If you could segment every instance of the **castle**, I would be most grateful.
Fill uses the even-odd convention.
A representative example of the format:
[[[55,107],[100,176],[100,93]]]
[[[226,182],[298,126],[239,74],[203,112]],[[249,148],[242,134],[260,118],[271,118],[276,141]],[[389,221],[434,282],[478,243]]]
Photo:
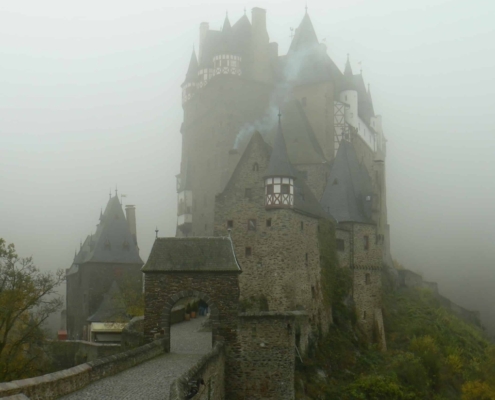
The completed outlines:
[[[182,158],[177,181],[178,202],[176,238],[156,238],[149,258],[142,270],[145,276],[144,336],[149,342],[162,335],[166,352],[170,350],[171,309],[181,298],[196,297],[207,303],[211,311],[213,343],[225,345],[225,398],[257,398],[290,399],[294,397],[294,354],[307,352],[313,340],[326,333],[333,319],[325,278],[325,251],[332,248],[339,267],[349,272],[353,284],[347,299],[355,309],[358,325],[370,341],[375,340],[385,351],[386,345],[381,306],[381,278],[383,264],[391,262],[389,226],[387,220],[385,173],[386,144],[380,116],[375,114],[370,90],[366,88],[362,74],[354,74],[348,57],[343,73],[327,55],[325,43],[320,44],[307,11],[296,31],[287,55],[279,56],[277,43],[269,41],[265,9],[253,8],[251,22],[245,14],[232,26],[227,16],[221,31],[210,30],[207,23],[200,24],[199,53],[193,51],[182,89],[184,120],[182,124]],[[121,284],[121,269],[139,285],[139,270],[142,264],[137,246],[134,209],[129,209],[127,219],[116,196],[111,198],[95,234],[87,238],[68,273],[67,321],[70,338],[87,337],[95,318],[108,312],[108,297]],[[80,299],[84,299],[82,308],[75,305]]]
[[[195,295],[210,305],[214,343],[225,344],[225,397],[235,399],[294,399],[294,376],[295,354],[308,353],[312,343],[327,332],[333,317],[328,291],[328,254],[332,254],[341,271],[348,271],[352,284],[346,300],[355,310],[358,325],[369,341],[375,341],[385,351],[386,345],[381,304],[382,265],[391,262],[389,226],[387,220],[385,173],[386,144],[380,116],[375,114],[370,92],[366,88],[362,75],[353,73],[348,58],[343,74],[327,54],[325,45],[319,42],[307,11],[296,31],[287,54],[279,57],[277,44],[269,42],[265,9],[253,8],[251,23],[245,15],[232,26],[226,17],[221,31],[210,30],[207,23],[201,23],[199,54],[193,52],[182,89],[184,120],[182,127],[182,162],[177,179],[178,205],[176,238],[157,238],[145,267],[145,336],[149,340],[162,334],[168,350],[170,340],[171,308],[181,298]]]
[[[318,235],[320,221],[330,219],[336,224],[335,238],[340,266],[352,269],[353,281],[352,295],[362,327],[370,336],[374,323],[382,327],[380,300],[381,271],[383,262],[390,262],[390,239],[386,205],[385,165],[386,145],[380,116],[375,114],[370,91],[366,89],[362,74],[354,74],[348,58],[343,74],[327,54],[326,45],[319,42],[307,11],[296,31],[287,55],[279,56],[277,43],[270,42],[266,24],[266,10],[253,8],[251,23],[245,14],[232,26],[227,16],[221,31],[210,30],[207,23],[200,24],[199,55],[193,51],[182,89],[184,120],[182,127],[182,158],[180,172],[177,176],[178,200],[177,237],[231,236],[235,252],[243,271],[239,278],[241,300],[262,299],[268,310],[306,310],[313,325],[327,326],[332,319],[331,312],[322,302],[320,255]]]

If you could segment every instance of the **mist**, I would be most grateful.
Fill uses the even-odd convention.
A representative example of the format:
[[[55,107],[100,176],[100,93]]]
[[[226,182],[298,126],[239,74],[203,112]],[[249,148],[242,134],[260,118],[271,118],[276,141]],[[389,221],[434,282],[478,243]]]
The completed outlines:
[[[127,195],[122,202],[136,205],[138,238],[142,258],[146,261],[158,228],[160,236],[175,236],[176,216],[175,174],[179,173],[182,117],[180,85],[183,81],[193,45],[197,47],[199,22],[208,21],[213,30],[221,27],[227,10],[232,23],[255,6],[267,9],[267,25],[271,41],[279,42],[279,54],[286,54],[290,43],[290,27],[297,27],[304,14],[304,2],[265,1],[193,2],[91,0],[81,3],[56,0],[1,2],[0,14],[0,237],[16,244],[19,255],[32,255],[36,264],[43,269],[69,268],[80,241],[95,230],[101,208],[105,208],[109,191]],[[492,2],[476,0],[470,2],[434,0],[317,1],[308,2],[308,10],[319,39],[325,43],[330,56],[342,71],[348,52],[355,74],[362,68],[365,82],[370,83],[375,112],[382,115],[387,145],[388,208],[393,256],[410,269],[420,272],[426,279],[438,282],[442,293],[464,307],[481,310],[484,324],[495,332],[495,313],[490,305],[495,302],[495,169],[493,162],[495,151],[495,30],[492,17],[495,7]]]

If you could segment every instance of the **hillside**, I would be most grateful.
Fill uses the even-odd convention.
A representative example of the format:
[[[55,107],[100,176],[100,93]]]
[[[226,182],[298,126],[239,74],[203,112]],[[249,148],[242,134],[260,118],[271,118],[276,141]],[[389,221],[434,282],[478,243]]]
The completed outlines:
[[[480,329],[461,320],[441,306],[438,299],[427,289],[406,289],[392,290],[392,286],[385,276],[383,298],[385,323],[388,351],[383,353],[376,345],[367,345],[363,336],[356,327],[354,313],[343,306],[334,307],[334,323],[331,327],[328,335],[320,340],[297,367],[296,380],[297,399],[361,399],[372,400],[395,399],[423,399],[442,400],[446,399],[483,400],[495,399],[495,348],[486,338]]]

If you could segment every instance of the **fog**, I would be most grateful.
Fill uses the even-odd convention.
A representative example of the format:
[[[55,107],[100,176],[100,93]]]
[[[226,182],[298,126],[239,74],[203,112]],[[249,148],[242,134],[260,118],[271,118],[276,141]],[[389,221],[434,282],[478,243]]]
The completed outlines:
[[[280,54],[285,54],[290,43],[290,27],[297,27],[304,14],[304,1],[233,1],[227,2],[143,0],[89,0],[82,2],[57,0],[1,1],[0,7],[0,237],[15,243],[21,256],[32,255],[37,265],[44,269],[68,268],[81,239],[95,230],[101,208],[106,206],[109,189],[127,195],[123,203],[137,206],[138,239],[143,260],[148,257],[158,226],[160,236],[175,236],[176,214],[175,174],[179,173],[182,115],[180,85],[183,81],[193,45],[198,45],[199,23],[208,20],[211,29],[220,29],[227,10],[232,23],[256,6],[266,8],[270,40],[279,42]],[[320,41],[324,39],[331,57],[342,70],[349,52],[355,74],[362,67],[365,83],[370,83],[375,112],[382,115],[388,150],[387,164],[388,206],[393,256],[407,267],[440,284],[440,292],[466,307],[481,310],[485,325],[495,329],[495,313],[491,306],[495,301],[495,136],[495,30],[493,22],[494,3],[490,1],[395,0],[341,0],[329,1],[308,1],[308,11]]]

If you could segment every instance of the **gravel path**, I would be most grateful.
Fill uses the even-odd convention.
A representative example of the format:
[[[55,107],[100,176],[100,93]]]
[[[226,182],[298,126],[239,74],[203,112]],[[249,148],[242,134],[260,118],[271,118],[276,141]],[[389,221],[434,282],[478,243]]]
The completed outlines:
[[[115,375],[95,382],[78,391],[60,398],[60,400],[92,400],[96,399],[115,400],[134,400],[138,399],[147,400],[167,400],[169,396],[170,384],[201,357],[211,349],[211,332],[198,332],[199,328],[205,317],[201,317],[190,321],[177,324],[171,327],[171,353],[160,356]]]

